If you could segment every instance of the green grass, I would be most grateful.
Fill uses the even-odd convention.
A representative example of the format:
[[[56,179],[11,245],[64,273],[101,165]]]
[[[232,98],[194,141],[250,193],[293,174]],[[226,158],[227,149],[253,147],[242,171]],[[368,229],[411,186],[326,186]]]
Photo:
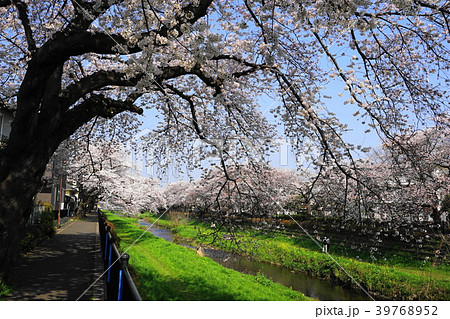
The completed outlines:
[[[11,292],[11,288],[9,287],[0,280],[0,300],[4,300],[7,295]]]
[[[376,265],[392,268],[416,275],[431,277],[435,279],[445,279],[450,280],[450,268],[447,262],[438,267],[433,266],[432,261],[426,261],[417,259],[410,253],[395,251],[395,254],[391,251],[381,251],[376,254],[370,254],[369,249],[363,250],[358,250],[333,244],[330,251],[334,257],[342,257],[348,259],[352,259]],[[253,238],[258,237],[256,238],[283,243],[297,247],[301,247],[311,251],[321,252],[321,247],[309,239],[301,238],[294,238],[277,234],[258,236],[257,234],[253,234]]]
[[[208,258],[200,256],[194,251],[158,238],[147,232],[143,234],[137,223],[136,219],[121,217],[111,214],[106,214],[109,221],[114,224],[114,231],[120,239],[119,244],[121,250],[127,249],[138,237],[142,236],[127,252],[130,256],[130,263],[137,287],[143,300],[311,300],[302,294],[286,287],[274,283],[261,275],[257,276],[245,275],[233,270],[224,267]]]
[[[316,277],[334,280],[339,282],[346,286],[358,287],[355,281],[375,297],[392,300],[450,300],[450,278],[447,265],[436,269],[430,265],[417,267],[417,264],[408,264],[409,258],[402,257],[395,261],[394,265],[365,262],[333,253],[334,261],[328,256],[314,248],[307,249],[300,246],[301,244],[293,238],[277,235],[275,239],[273,236],[238,233],[240,244],[238,248],[232,241],[225,240],[219,235],[214,242],[213,246],[225,250],[240,249],[242,254],[250,255],[258,260],[280,264],[292,270],[304,272]],[[179,237],[198,241],[198,235],[212,232],[210,228],[200,223],[190,222],[173,229]],[[203,237],[203,243],[211,242],[213,238]],[[170,221],[163,221],[161,226],[170,227]],[[356,280],[350,279],[349,274]]]

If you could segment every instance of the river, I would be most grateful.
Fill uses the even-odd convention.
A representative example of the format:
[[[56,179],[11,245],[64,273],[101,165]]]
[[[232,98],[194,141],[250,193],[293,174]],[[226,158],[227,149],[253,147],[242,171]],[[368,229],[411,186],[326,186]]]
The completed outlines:
[[[309,297],[325,301],[342,301],[365,300],[371,300],[368,296],[361,292],[353,289],[344,288],[326,280],[317,279],[303,273],[297,272],[293,272],[284,267],[264,262],[253,260],[249,258],[215,249],[201,247],[201,254],[219,263],[225,267],[247,274],[256,275],[260,272],[275,282],[284,285],[302,293]],[[152,226],[147,230],[154,235],[171,242],[174,242],[174,234],[168,229]],[[145,221],[140,219],[139,224],[146,227],[151,225]],[[187,243],[180,242],[179,244],[189,248],[196,249]]]

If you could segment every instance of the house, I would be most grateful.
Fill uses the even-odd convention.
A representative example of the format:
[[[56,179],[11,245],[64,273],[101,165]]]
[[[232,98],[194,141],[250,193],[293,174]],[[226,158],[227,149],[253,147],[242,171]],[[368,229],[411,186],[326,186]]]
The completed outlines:
[[[46,170],[43,176],[43,185],[41,190],[36,196],[35,201],[36,203],[45,202],[50,203],[54,209],[55,213],[59,211],[61,217],[68,217],[73,216],[78,204],[78,199],[79,191],[76,183],[68,179],[66,175],[62,173],[60,168],[62,164],[58,158],[59,157],[55,155],[47,165]]]
[[[0,109],[0,145],[4,143],[5,143],[9,136],[11,131],[11,124],[13,120],[14,116],[13,117],[13,112],[6,109]]]

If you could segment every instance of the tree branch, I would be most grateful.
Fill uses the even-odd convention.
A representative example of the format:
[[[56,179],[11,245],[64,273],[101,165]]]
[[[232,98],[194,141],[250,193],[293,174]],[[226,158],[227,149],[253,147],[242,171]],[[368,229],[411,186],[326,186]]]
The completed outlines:
[[[63,99],[63,104],[69,107],[87,94],[99,89],[103,88],[107,86],[135,86],[138,82],[140,78],[142,78],[143,74],[138,75],[132,78],[126,78],[126,74],[121,72],[115,71],[109,71],[101,70],[83,78],[80,80],[70,85],[64,90],[60,93]]]
[[[207,10],[210,6],[213,0],[201,0],[196,4],[191,3],[182,8],[183,15],[176,15],[177,23],[172,27],[168,27],[164,25],[157,31],[152,31],[164,37],[167,37],[170,31],[175,30],[178,32],[178,37],[184,34],[182,27],[183,24],[193,24],[201,18],[207,14]]]
[[[217,61],[224,60],[231,60],[239,63],[247,67],[248,67],[248,69],[241,71],[233,73],[232,72],[232,77],[238,78],[244,76],[254,73],[259,70],[265,70],[276,69],[276,67],[267,65],[268,64],[259,64],[246,61],[238,57],[230,55],[224,54],[213,57],[211,60]]]
[[[12,4],[11,0],[0,0],[0,7],[6,7],[11,5]]]
[[[27,41],[28,49],[30,52],[34,52],[36,49],[36,45],[31,28],[30,23],[27,12],[28,8],[27,4],[23,2],[20,0],[13,0],[13,2],[18,11],[19,19],[21,20],[23,28],[24,28],[25,36]]]
[[[71,0],[73,6],[75,11],[75,15],[66,29],[65,33],[74,31],[87,30],[94,21],[101,15],[105,12],[112,6],[119,3],[123,2],[125,0],[102,0],[101,5],[97,6],[97,2],[90,2],[82,0],[77,0],[75,1]]]
[[[414,0],[414,4],[415,3],[420,6],[423,7],[429,8],[443,13],[444,14],[450,14],[450,10],[449,9],[450,6],[447,1],[443,6],[438,6],[434,4],[430,3],[427,3],[423,1],[418,0]]]
[[[71,56],[77,56],[88,53],[107,54],[125,53],[119,51],[127,51],[126,53],[130,54],[139,52],[142,50],[136,45],[132,45],[123,37],[117,34],[107,34],[99,32],[79,31],[68,35],[63,32],[56,33],[52,40],[50,40],[37,50],[36,54],[34,57],[34,62],[46,65],[52,65],[64,62]]]
[[[142,72],[137,74],[133,77],[128,77],[124,72],[100,70],[79,80],[70,85],[60,93],[63,100],[63,104],[68,108],[87,94],[108,86],[114,86],[129,87],[134,86],[146,75]],[[161,69],[161,73],[154,79],[154,83],[160,83],[166,80],[189,74],[193,74],[199,76],[207,85],[214,86],[218,90],[219,90],[214,79],[207,77],[200,69],[199,65],[188,71],[182,67],[177,66],[171,67],[166,67]]]
[[[58,136],[63,137],[63,140],[68,137],[80,127],[95,117],[98,116],[105,118],[112,118],[116,115],[122,112],[127,111],[133,112],[139,114],[143,114],[143,109],[133,104],[140,95],[138,94],[131,94],[125,101],[113,99],[100,94],[91,94],[91,96],[87,99],[73,108],[67,111],[62,118],[58,127],[55,131],[55,135]]]

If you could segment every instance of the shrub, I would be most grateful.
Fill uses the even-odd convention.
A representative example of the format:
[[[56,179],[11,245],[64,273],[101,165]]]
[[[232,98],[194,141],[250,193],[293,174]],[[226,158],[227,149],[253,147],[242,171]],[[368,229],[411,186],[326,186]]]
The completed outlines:
[[[26,228],[24,237],[21,242],[21,252],[24,253],[28,252],[36,248],[39,244],[48,239],[54,236],[55,232],[54,220],[53,219],[53,214],[51,206],[46,205],[40,216],[39,220],[36,224],[28,225]]]
[[[11,288],[9,287],[0,280],[0,300],[2,300],[11,292]]]

